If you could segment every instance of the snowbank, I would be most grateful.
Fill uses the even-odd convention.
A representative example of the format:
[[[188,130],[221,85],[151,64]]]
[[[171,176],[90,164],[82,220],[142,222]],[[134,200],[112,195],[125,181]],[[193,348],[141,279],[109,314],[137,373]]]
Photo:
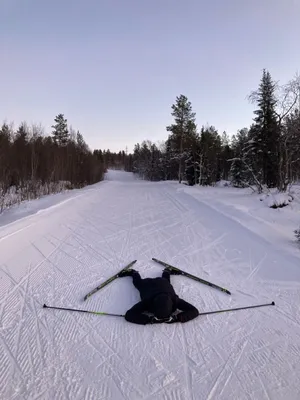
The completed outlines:
[[[261,201],[263,201],[268,207],[273,208],[281,208],[287,206],[293,199],[292,195],[288,193],[269,193],[271,194],[264,195],[261,197]]]
[[[221,180],[217,182],[215,186],[218,187],[227,187],[231,186],[231,182],[226,180]]]
[[[185,187],[184,191],[190,194],[198,200],[207,204],[211,207],[232,218],[249,229],[279,246],[283,246],[299,255],[299,248],[295,246],[295,230],[299,229],[300,223],[300,185],[295,185],[290,189],[289,193],[278,193],[277,190],[271,191],[267,194],[260,195],[254,192],[249,188],[237,188],[230,186],[219,185],[215,187],[203,187],[199,186],[189,187]]]
[[[67,181],[54,182],[43,184],[40,182],[35,182],[29,181],[25,182],[23,186],[18,188],[15,186],[11,186],[8,190],[0,189],[0,214],[6,209],[11,207],[24,201],[32,200],[40,198],[46,195],[59,193],[69,189],[71,189],[71,183]]]

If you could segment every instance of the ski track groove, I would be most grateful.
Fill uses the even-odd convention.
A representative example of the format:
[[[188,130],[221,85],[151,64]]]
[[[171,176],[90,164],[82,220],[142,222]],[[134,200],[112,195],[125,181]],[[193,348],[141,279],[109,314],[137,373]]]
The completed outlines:
[[[99,334],[98,331],[94,329],[93,325],[90,323],[90,319],[85,320],[84,322],[73,314],[71,313],[69,318],[74,320],[73,321],[76,328],[78,324],[81,329],[84,324],[84,327],[88,326],[90,332],[93,332],[94,335],[97,335],[97,337],[102,344],[111,352],[110,359],[112,356],[116,356],[119,360],[119,362],[123,364],[123,360],[122,359],[114,349],[109,345],[107,343],[102,337],[99,331]],[[109,362],[108,358],[105,362],[111,367],[111,368],[113,372],[113,365]],[[55,310],[53,311],[55,312],[59,312],[61,311]],[[127,371],[131,372],[130,370]]]
[[[35,324],[36,338],[36,342],[38,351],[41,358],[42,367],[44,370],[45,365],[44,350],[43,352],[41,337],[42,337],[40,325],[43,323],[39,320],[37,312],[36,307],[33,301],[32,302],[32,309],[34,313],[35,317]]]
[[[220,382],[220,378],[222,377],[224,372],[225,372],[228,365],[231,360],[231,355],[229,355],[226,362],[224,366],[222,366],[221,370],[216,379],[207,397],[207,400],[211,400],[214,399],[214,395],[218,388],[219,382]],[[238,340],[237,335],[235,339],[235,345],[237,341]],[[243,352],[244,347],[243,345],[242,352]]]
[[[0,305],[1,304],[5,301],[7,301],[7,297],[11,296],[29,277],[30,276],[25,275],[13,288],[9,294],[0,301]],[[42,260],[31,270],[30,274],[32,274],[51,256],[57,251],[58,251],[60,247],[64,242],[67,238],[59,244],[56,248],[52,250],[50,254],[46,258]]]
[[[102,254],[100,253],[95,249],[88,243],[86,243],[85,249],[91,253],[91,254],[94,254],[101,259],[103,259],[108,262],[108,263],[113,264],[111,260]],[[80,235],[75,232],[73,228],[67,227],[73,234],[74,239],[78,242],[79,245],[83,245],[82,244],[79,239],[79,238],[83,240],[85,239]],[[91,252],[92,250],[92,253]]]
[[[33,243],[31,243],[32,247],[34,247],[37,251],[38,252],[41,254],[44,259],[45,260],[51,263],[51,264],[54,268],[57,271],[61,274],[66,278],[68,278],[68,275],[57,266],[54,262],[50,260],[50,257],[45,256],[39,248]]]
[[[97,226],[90,220],[90,219],[86,221],[96,230],[96,231],[103,239],[104,242],[111,251],[112,254],[115,254],[115,252],[111,245],[110,244],[108,240],[110,238],[109,236],[107,240],[103,233],[102,234]],[[116,255],[117,258],[120,264],[122,263],[122,257],[118,255]]]
[[[186,382],[186,386],[189,398],[189,400],[194,400],[194,398],[192,390],[192,381],[191,372],[188,367],[188,363],[187,356],[188,352],[187,347],[187,341],[184,328],[185,327],[181,326],[182,339],[183,349],[184,354],[186,358],[185,357],[184,367]]]
[[[259,270],[261,266],[263,261],[266,259],[267,255],[267,254],[266,252],[262,259],[258,262],[255,268],[251,270],[251,272],[246,279],[247,280],[248,280],[254,276]]]
[[[29,270],[27,276],[27,278],[25,284],[25,289],[23,295],[20,313],[20,316],[19,321],[22,321],[24,316],[24,312],[25,304],[27,300],[27,297],[29,282],[30,273],[31,269],[29,265]],[[21,331],[23,327],[23,325],[19,323],[18,324],[16,336],[16,348],[14,352],[14,358],[17,360],[18,355],[19,351],[20,341],[21,335]],[[20,287],[21,289],[23,288],[21,287]]]
[[[266,397],[267,400],[272,400],[268,393],[268,392],[264,383],[263,382],[263,381],[260,375],[258,373],[257,376],[258,377],[264,393]]]

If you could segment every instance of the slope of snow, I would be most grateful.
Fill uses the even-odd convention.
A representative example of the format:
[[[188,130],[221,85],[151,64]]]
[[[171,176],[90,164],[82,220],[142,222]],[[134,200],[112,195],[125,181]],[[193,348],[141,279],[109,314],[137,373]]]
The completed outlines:
[[[299,257],[260,235],[225,212],[225,202],[217,204],[214,195],[202,195],[192,190],[177,190],[178,186],[167,183],[153,183],[138,181],[130,174],[110,170],[106,181],[89,188],[59,196],[63,201],[43,211],[18,220],[0,228],[0,399],[112,399],[117,400],[200,399],[300,399],[300,268]],[[178,295],[204,311],[276,301],[276,306],[200,317],[186,324],[138,326],[119,318],[43,309],[42,304],[123,313],[140,299],[129,277],[116,280],[83,303],[84,295],[129,262],[137,258],[136,267],[143,277],[161,275],[162,268],[150,260],[154,256],[231,290],[232,297],[181,276],[171,277]],[[249,225],[257,223],[254,216],[248,214]]]
[[[253,192],[249,189],[238,189],[230,187],[185,187],[172,183],[176,187],[178,192],[183,191],[191,195],[198,200],[207,204],[211,207],[233,219],[275,245],[284,249],[300,257],[299,246],[296,242],[294,232],[300,225],[300,186],[295,186],[291,191],[294,200],[291,202],[291,195],[279,193],[271,193],[267,195],[259,195]],[[283,208],[272,209],[271,205],[286,202],[287,206]]]

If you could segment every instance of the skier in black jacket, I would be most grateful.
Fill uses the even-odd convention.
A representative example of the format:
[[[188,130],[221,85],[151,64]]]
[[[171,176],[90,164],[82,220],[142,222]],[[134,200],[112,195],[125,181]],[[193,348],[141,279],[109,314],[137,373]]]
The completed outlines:
[[[134,269],[122,272],[118,277],[132,276],[134,286],[140,291],[141,300],[125,313],[125,319],[130,322],[143,325],[164,322],[170,323],[179,322],[183,323],[196,318],[199,314],[197,308],[182,299],[179,298],[170,282],[170,275],[172,274],[176,275],[178,273],[165,268],[162,274],[162,277],[142,279],[139,273]],[[177,314],[173,314],[177,310],[181,310],[181,312]],[[151,316],[144,313],[153,314]]]

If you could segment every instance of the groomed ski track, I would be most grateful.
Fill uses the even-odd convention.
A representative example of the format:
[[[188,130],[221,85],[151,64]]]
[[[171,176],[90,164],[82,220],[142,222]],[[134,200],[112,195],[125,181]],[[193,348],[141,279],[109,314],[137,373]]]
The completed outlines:
[[[168,183],[153,183],[134,180],[129,173],[110,171],[105,182],[68,194],[62,202],[0,228],[0,398],[19,400],[58,399],[85,400],[195,400],[270,399],[295,400],[300,398],[300,259],[287,253],[224,214],[184,192],[179,185]],[[172,282],[179,295],[204,311],[275,301],[277,306],[202,317],[185,324],[138,326],[119,318],[43,309],[43,304],[124,314],[139,298],[129,278],[118,279],[83,302],[85,294],[134,259],[138,260],[135,266],[143,277],[160,275],[162,268],[152,261],[153,256],[224,287],[233,292],[230,296],[183,277],[173,276]]]

